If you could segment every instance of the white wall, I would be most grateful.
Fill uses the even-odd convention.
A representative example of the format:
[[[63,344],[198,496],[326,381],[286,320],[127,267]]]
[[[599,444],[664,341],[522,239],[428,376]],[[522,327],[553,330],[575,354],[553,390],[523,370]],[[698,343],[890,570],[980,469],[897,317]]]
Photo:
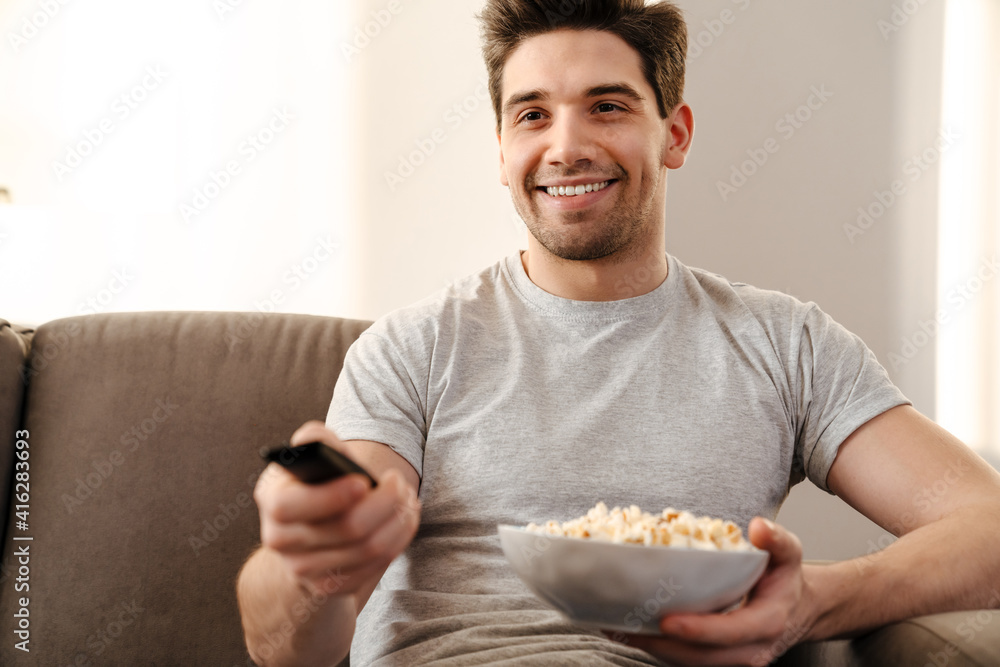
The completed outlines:
[[[63,3],[17,0],[0,4],[0,186],[10,189],[13,204],[0,204],[0,317],[26,324],[82,313],[142,310],[274,310],[335,314],[352,309],[350,284],[353,244],[350,129],[341,110],[352,103],[352,71],[338,47],[353,28],[346,4],[321,0],[290,0],[284,3],[210,2],[198,0],[146,3],[115,0]]]
[[[486,72],[479,53],[479,28],[474,16],[482,5],[481,0],[455,0],[435,3],[400,0],[402,9],[389,28],[373,40],[357,60],[362,69],[360,99],[363,112],[357,124],[366,147],[359,162],[363,239],[360,253],[369,260],[363,265],[358,287],[362,292],[360,316],[372,318],[414,301],[460,277],[478,270],[523,246],[524,226],[517,217],[506,190],[499,183],[498,153],[493,114],[485,82]],[[386,6],[385,0],[364,0],[362,16]],[[402,175],[402,182],[387,183],[386,172]]]

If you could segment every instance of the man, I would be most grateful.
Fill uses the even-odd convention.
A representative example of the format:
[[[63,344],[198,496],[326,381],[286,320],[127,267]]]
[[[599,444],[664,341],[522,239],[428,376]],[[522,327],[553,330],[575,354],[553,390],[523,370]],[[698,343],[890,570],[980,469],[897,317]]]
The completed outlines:
[[[381,319],[351,347],[325,425],[309,422],[292,435],[293,444],[319,440],[348,454],[379,479],[372,491],[356,475],[311,488],[279,470],[263,476],[256,490],[263,544],[242,570],[237,590],[250,654],[262,664],[332,665],[352,650],[352,664],[411,665],[437,661],[447,664],[761,664],[795,641],[848,635],[917,614],[988,605],[1000,568],[993,536],[1000,527],[1000,476],[951,436],[911,408],[864,345],[814,306],[687,267],[663,251],[667,170],[682,167],[691,145],[694,116],[682,99],[686,36],[680,13],[668,3],[490,0],[483,12],[486,60],[497,119],[501,176],[530,232],[527,250],[414,305]],[[658,637],[606,636],[574,627],[535,599],[505,564],[495,525],[577,517],[598,500],[656,511],[667,505],[737,521],[772,559],[745,606],[728,614],[667,614]],[[802,565],[799,540],[771,521],[791,486],[807,476],[902,538],[861,568],[850,562],[822,567]],[[918,502],[919,493],[958,465],[965,472],[933,502]],[[965,568],[947,567],[961,552]]]

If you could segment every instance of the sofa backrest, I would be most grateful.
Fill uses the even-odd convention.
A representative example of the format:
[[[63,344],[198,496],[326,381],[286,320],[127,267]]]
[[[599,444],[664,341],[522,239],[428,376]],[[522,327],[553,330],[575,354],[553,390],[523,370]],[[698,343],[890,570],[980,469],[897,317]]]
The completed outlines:
[[[370,323],[305,315],[197,312],[99,314],[53,321],[38,327],[24,372],[28,382],[20,428],[27,430],[30,456],[28,502],[9,506],[2,562],[8,567],[0,591],[0,664],[77,665],[127,664],[248,665],[234,593],[237,570],[259,540],[259,522],[251,490],[264,465],[258,449],[279,444],[307,419],[324,419],[347,348]],[[0,425],[2,431],[0,472],[14,464],[8,414],[19,411],[6,388],[14,345],[0,331]],[[29,653],[16,649],[16,630],[25,625],[30,632]],[[17,551],[28,550],[27,575],[20,567]],[[16,589],[19,576],[29,588]]]

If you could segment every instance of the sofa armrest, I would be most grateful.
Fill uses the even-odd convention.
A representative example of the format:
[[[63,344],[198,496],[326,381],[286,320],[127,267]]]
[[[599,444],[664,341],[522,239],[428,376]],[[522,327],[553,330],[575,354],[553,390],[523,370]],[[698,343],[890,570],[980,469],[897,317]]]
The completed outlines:
[[[895,659],[897,664],[904,664],[900,659],[906,657],[910,664],[962,667],[967,666],[1000,666],[1000,610],[969,610],[924,616],[890,625],[855,641],[857,654],[865,658],[864,664],[894,664],[890,661]]]
[[[855,667],[993,667],[1000,664],[1000,610],[969,610],[928,615],[891,624],[854,639],[802,643],[792,648],[773,664],[783,667],[805,667],[813,665]],[[830,564],[835,561],[821,560],[805,560],[805,564]]]
[[[2,533],[8,514],[16,433],[21,427],[21,417],[26,385],[26,374],[24,366],[30,347],[33,330],[13,325],[0,318],[0,513],[0,535]],[[0,565],[0,582],[6,581],[9,565],[5,562]]]
[[[852,667],[994,667],[1000,664],[1000,610],[970,610],[929,615],[894,623],[852,640],[837,640],[803,643],[791,649],[774,664],[782,667],[793,667],[821,665]]]
[[[323,420],[347,349],[369,323],[297,314],[204,312],[97,313],[39,325],[25,363],[26,336],[9,327],[0,328],[0,376],[12,397],[3,406],[21,428],[30,429],[30,663],[50,665],[115,664],[248,665],[236,599],[235,578],[242,563],[259,542],[259,521],[251,493],[263,467],[258,448],[283,441],[308,418]],[[9,581],[0,588],[0,634],[13,639],[0,643],[0,665],[24,663],[23,652],[15,647],[15,630],[24,627],[15,615],[24,607]],[[17,572],[12,508],[3,515],[8,527],[0,546],[11,572]],[[2,426],[0,450],[6,450],[8,472],[14,433]]]

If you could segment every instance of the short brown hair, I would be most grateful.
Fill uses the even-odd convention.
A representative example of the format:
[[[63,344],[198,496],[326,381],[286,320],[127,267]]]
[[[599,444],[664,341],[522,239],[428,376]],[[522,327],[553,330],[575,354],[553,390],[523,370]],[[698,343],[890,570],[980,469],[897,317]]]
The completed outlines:
[[[615,34],[637,51],[641,59],[644,76],[655,92],[660,115],[663,119],[682,100],[687,46],[687,28],[681,12],[673,3],[665,1],[646,6],[644,0],[488,0],[479,18],[482,22],[483,55],[488,72],[490,94],[496,118],[498,135],[501,128],[501,81],[506,62],[512,52],[527,38],[561,29],[600,30]]]

